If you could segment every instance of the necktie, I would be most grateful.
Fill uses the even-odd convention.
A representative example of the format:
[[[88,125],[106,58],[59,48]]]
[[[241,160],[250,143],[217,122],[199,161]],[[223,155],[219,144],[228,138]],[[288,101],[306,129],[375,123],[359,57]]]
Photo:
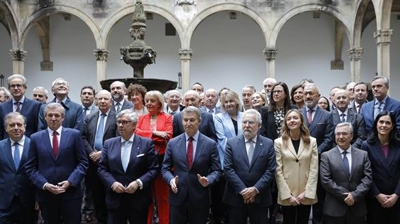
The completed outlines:
[[[189,169],[191,169],[193,162],[193,137],[189,137],[189,140],[187,148],[187,161]]]
[[[341,121],[342,123],[346,121],[345,116],[345,114],[343,113],[339,116],[341,116]]]
[[[117,113],[120,112],[121,108],[121,104],[119,102],[115,105],[117,106],[116,111]]]
[[[175,111],[170,111],[169,113],[170,115],[174,115],[175,113]]]
[[[382,103],[377,101],[374,106],[374,120],[381,111],[381,105]]]
[[[350,176],[350,171],[349,162],[347,156],[346,157],[347,151],[344,151],[342,152],[343,156],[343,164],[345,169],[348,175],[349,174]]]
[[[126,171],[128,164],[129,160],[128,155],[129,145],[129,141],[126,141],[122,143],[122,147],[121,148],[122,152],[122,156],[121,160],[124,171]]]
[[[312,122],[312,114],[313,110],[308,110],[307,116],[308,120],[308,123],[311,124]]]
[[[251,164],[254,152],[254,148],[255,150],[253,143],[253,141],[251,140],[248,141],[249,145],[249,148],[247,153],[249,162],[249,164]]]
[[[357,113],[360,113],[361,107],[361,105],[359,103],[356,107]]]
[[[54,131],[53,134],[52,142],[53,144],[53,152],[55,157],[57,157],[58,153],[58,140],[57,135],[58,135],[57,131]]]
[[[16,169],[18,169],[20,162],[20,153],[19,144],[20,143],[16,142],[14,144],[15,148],[14,149],[14,157],[13,155],[14,162]]]
[[[101,114],[100,119],[96,133],[95,137],[94,148],[99,151],[102,150],[103,145],[104,127],[104,122],[106,114]]]
[[[209,113],[213,114],[215,112],[211,109],[210,108]]]
[[[16,109],[15,112],[20,112],[20,102],[15,102],[14,104],[16,105]]]
[[[89,109],[88,107],[84,107],[83,112],[84,110],[84,115],[86,115],[88,113]]]

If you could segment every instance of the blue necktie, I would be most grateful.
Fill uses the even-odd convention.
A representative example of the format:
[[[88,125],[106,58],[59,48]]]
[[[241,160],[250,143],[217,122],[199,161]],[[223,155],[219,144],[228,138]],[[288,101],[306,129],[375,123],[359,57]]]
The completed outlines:
[[[95,139],[94,146],[96,150],[102,150],[103,144],[104,122],[106,114],[101,114],[100,119],[100,120],[95,137]]]
[[[121,157],[122,161],[122,165],[125,172],[126,171],[129,161],[128,154],[128,150],[130,150],[129,146],[129,144],[130,146],[129,141],[126,141],[122,143],[121,152],[122,150],[121,154],[122,158]]]
[[[374,120],[381,111],[381,108],[382,102],[379,102],[377,101],[374,106]]]
[[[341,115],[341,121],[342,123],[346,121],[345,118],[345,114],[343,112]]]
[[[18,169],[20,162],[20,153],[19,144],[20,143],[16,142],[14,144],[15,148],[14,149],[14,157],[13,155],[14,162],[16,169]]]
[[[343,156],[343,161],[344,167],[348,175],[349,174],[350,176],[350,171],[349,162],[347,156],[346,157],[347,151],[344,151],[342,152]]]

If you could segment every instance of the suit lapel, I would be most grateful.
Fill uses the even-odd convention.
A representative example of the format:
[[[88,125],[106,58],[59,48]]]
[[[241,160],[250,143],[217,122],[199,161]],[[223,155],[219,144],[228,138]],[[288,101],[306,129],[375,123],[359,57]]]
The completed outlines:
[[[245,162],[248,167],[250,167],[250,162],[249,164],[247,152],[245,140],[243,135],[242,137],[238,139],[238,144],[239,148],[238,152]],[[253,157],[254,159],[255,154],[254,152]],[[255,149],[254,151],[256,151]]]
[[[350,178],[349,175],[346,170],[344,166],[343,160],[342,156],[338,147],[335,147],[334,152],[334,157],[335,157],[337,162],[345,174],[347,178]]]
[[[389,146],[387,159],[387,163],[389,166],[390,167],[392,163],[394,158],[395,158],[397,153],[398,153],[399,150],[393,149],[393,148]],[[383,155],[383,152],[382,153]]]
[[[25,164],[26,161],[28,157],[29,148],[30,144],[30,139],[27,137],[25,137],[24,145],[23,150],[20,161],[20,165],[19,169],[21,166],[21,164]]]
[[[104,137],[104,135],[107,131],[110,126],[114,124],[112,123],[115,123],[115,114],[110,111],[108,114],[107,119],[104,130],[103,135]]]
[[[50,155],[53,160],[56,160],[56,158],[53,152],[53,150],[52,145],[50,141],[49,132],[47,128],[46,128],[44,132],[42,132],[42,138],[40,139],[44,140],[43,144],[45,145],[44,147]],[[60,147],[59,148],[60,150]]]
[[[197,164],[200,157],[200,155],[203,151],[203,146],[202,141],[203,143],[203,139],[200,133],[199,136],[197,140],[198,141],[196,145],[195,155],[194,156],[194,160],[192,164],[192,168],[193,167]]]
[[[61,134],[59,142],[57,157],[55,159],[57,160],[60,156],[62,152],[63,154],[63,150],[68,140],[70,140],[69,137],[69,131],[64,128],[62,128]],[[51,152],[53,155],[54,157],[54,154],[55,153]]]
[[[259,156],[259,155],[263,149],[263,141],[260,137],[259,135],[257,138],[257,142],[256,142],[253,155],[252,160],[250,164],[249,169],[251,169],[253,165]],[[247,152],[245,149],[246,154],[246,158],[248,158],[247,156]],[[245,148],[246,150],[246,147]]]
[[[12,155],[11,142],[9,138],[7,140],[7,144],[4,150],[5,156],[6,161],[8,161],[10,168],[11,166],[14,171],[16,171],[16,170],[14,162]]]
[[[185,134],[181,134],[179,138],[180,138],[178,144],[178,157],[180,157],[180,161],[182,161],[185,165],[188,171],[189,169],[190,171],[188,164],[187,158],[186,145],[186,136]],[[193,163],[192,166],[193,168]],[[177,161],[179,161],[178,159]]]
[[[130,162],[134,160],[135,160],[136,156],[137,156],[140,149],[139,146],[140,148],[141,143],[141,139],[137,136],[135,136],[132,143],[131,148],[130,156],[129,158],[127,167],[126,171],[127,173],[133,163],[134,162]],[[122,165],[122,160],[121,162],[121,167]]]
[[[228,113],[224,113],[223,116],[223,124],[227,126],[225,127],[230,131],[228,132],[232,135],[230,136],[236,136],[235,129],[233,125],[233,122],[232,122],[230,117]]]
[[[336,110],[332,112],[333,122],[335,125],[339,123],[341,123],[339,115],[339,114]]]

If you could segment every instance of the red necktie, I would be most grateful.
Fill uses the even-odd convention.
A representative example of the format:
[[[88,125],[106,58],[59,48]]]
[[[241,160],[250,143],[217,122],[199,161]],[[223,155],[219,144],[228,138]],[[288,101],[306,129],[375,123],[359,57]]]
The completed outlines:
[[[193,138],[191,137],[189,137],[189,140],[187,148],[187,160],[189,169],[191,169],[193,162]]]
[[[58,134],[55,130],[53,133],[53,140],[52,138],[53,146],[53,152],[55,156],[56,158],[58,154],[58,140],[57,136]]]
[[[311,124],[312,122],[312,114],[313,110],[309,110],[308,113],[308,117],[307,115],[308,121],[308,123]]]

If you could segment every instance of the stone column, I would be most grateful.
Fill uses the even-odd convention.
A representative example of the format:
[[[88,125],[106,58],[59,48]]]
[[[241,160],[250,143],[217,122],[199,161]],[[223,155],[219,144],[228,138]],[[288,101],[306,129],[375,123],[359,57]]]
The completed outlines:
[[[267,49],[267,48],[263,51],[267,61],[266,63],[267,75],[268,78],[274,78],[275,76],[275,62],[276,56],[278,52],[276,49]]]
[[[95,49],[94,52],[95,58],[96,56],[97,66],[97,89],[102,89],[100,84],[100,80],[101,81],[106,79],[106,70],[107,60],[109,53],[110,52],[104,49]]]
[[[27,53],[27,52],[21,49],[10,49],[9,52],[13,62],[13,74],[19,74],[24,75],[24,61],[26,57]]]
[[[363,48],[359,47],[355,48],[352,48],[348,50],[348,54],[350,59],[350,65],[351,81],[354,82],[360,82],[361,78],[361,60],[363,52]]]
[[[376,39],[377,47],[377,74],[380,75],[390,78],[390,47],[391,37],[393,33],[393,32],[392,28],[388,30],[377,30],[374,34],[374,38]]]
[[[179,54],[181,58],[181,63],[182,81],[182,92],[184,93],[190,89],[190,62],[192,55],[193,52],[192,49],[179,49]]]

